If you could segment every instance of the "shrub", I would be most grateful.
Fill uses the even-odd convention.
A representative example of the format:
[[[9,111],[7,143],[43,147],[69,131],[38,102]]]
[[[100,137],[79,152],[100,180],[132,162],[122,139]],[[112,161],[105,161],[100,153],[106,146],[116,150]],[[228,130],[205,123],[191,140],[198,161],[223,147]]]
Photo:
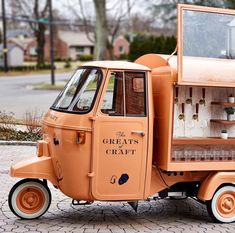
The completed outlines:
[[[42,70],[46,70],[51,69],[51,65],[49,64],[43,64],[39,66],[34,65],[30,65],[16,66],[7,68],[10,70],[8,71],[27,71]],[[4,69],[3,67],[2,67],[0,67],[0,71],[2,71],[3,73]]]
[[[29,111],[25,113],[25,119],[24,119],[26,127],[29,133],[36,134],[38,134],[42,136],[42,130],[41,121],[43,114],[41,113],[39,114],[37,110],[33,110],[35,111]]]
[[[9,140],[30,141],[36,141],[41,139],[42,137],[42,128],[40,124],[40,121],[41,117],[36,116],[36,112],[26,114],[26,120],[25,120],[27,131],[17,130],[15,125],[16,125],[15,119],[13,116],[15,115],[12,113],[7,113],[4,111],[0,111],[0,140]]]
[[[120,59],[121,60],[128,60],[128,55],[124,53],[125,54],[121,54]]]
[[[70,59],[67,59],[65,62],[64,68],[71,68],[71,63]]]
[[[130,50],[128,58],[132,61],[136,60],[139,57],[145,54],[151,53],[166,54],[170,54],[174,51],[177,42],[175,37],[174,36],[168,37],[163,36],[157,37],[153,35],[149,35],[140,34],[136,35],[130,45]]]
[[[9,112],[11,113],[7,113],[4,111],[0,111],[0,131],[5,130],[11,129],[15,123],[14,114],[15,113]]]
[[[83,61],[89,61],[93,60],[93,55],[87,55],[83,54],[85,55],[79,55],[78,60]]]

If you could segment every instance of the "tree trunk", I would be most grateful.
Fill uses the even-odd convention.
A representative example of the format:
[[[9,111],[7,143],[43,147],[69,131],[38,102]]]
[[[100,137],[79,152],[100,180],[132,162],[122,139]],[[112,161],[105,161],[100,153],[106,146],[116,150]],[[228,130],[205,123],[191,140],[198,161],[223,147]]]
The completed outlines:
[[[107,54],[107,59],[112,60],[114,59],[114,55],[113,48],[114,50],[112,43],[111,44],[108,40],[107,46],[108,56]]]
[[[44,65],[44,54],[45,38],[45,31],[46,29],[44,24],[39,24],[38,26],[38,30],[36,31],[37,45],[37,66],[40,67]]]
[[[106,10],[106,0],[93,0],[95,8],[96,18],[95,38],[95,52],[94,59],[97,60],[103,60],[107,59],[107,55],[108,37],[107,29]]]

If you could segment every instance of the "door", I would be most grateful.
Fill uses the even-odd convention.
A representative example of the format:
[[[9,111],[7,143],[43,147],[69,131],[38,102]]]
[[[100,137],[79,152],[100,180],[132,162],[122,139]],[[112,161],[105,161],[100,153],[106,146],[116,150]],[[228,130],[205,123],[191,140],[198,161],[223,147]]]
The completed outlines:
[[[109,71],[106,83],[106,91],[103,93],[94,123],[93,140],[93,166],[94,176],[92,179],[92,194],[96,199],[103,200],[129,200],[142,199],[144,194],[144,190],[147,156],[148,131],[147,96],[146,91],[147,81],[145,72]]]

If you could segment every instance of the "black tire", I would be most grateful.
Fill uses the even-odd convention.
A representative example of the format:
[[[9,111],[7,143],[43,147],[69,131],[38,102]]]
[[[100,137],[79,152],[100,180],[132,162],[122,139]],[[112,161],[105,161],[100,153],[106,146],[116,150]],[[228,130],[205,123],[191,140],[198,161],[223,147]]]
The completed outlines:
[[[212,199],[211,200],[206,202],[208,214],[215,222],[222,223],[230,223],[235,222],[235,186],[231,185],[226,185],[221,187],[215,192],[215,193]]]
[[[12,188],[9,194],[8,199],[8,203],[11,210],[16,216],[21,218],[22,219],[34,219],[38,218],[44,214],[48,209],[51,203],[51,193],[49,189],[45,183],[40,180],[36,179],[23,179],[15,184]]]

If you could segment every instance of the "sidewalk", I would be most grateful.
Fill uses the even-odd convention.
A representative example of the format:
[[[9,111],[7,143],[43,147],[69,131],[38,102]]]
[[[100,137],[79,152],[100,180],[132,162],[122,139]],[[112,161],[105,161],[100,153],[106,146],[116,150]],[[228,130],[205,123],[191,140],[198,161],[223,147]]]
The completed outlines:
[[[20,220],[12,214],[8,207],[7,198],[9,192],[11,188],[18,179],[12,178],[7,174],[11,164],[28,157],[36,154],[36,147],[28,146],[8,146],[0,145],[0,181],[1,185],[0,194],[0,232],[54,232],[59,233],[63,232],[104,233],[130,233],[139,232],[184,233],[211,233],[215,232],[222,233],[231,233],[235,232],[235,223],[231,224],[218,224],[212,223],[204,206],[195,201],[190,199],[181,201],[173,200],[162,200],[154,202],[141,202],[138,213],[135,213],[127,203],[123,202],[96,202],[89,206],[71,206],[71,200],[65,196],[59,191],[49,184],[49,187],[52,193],[52,202],[51,206],[46,214],[37,220]]]

